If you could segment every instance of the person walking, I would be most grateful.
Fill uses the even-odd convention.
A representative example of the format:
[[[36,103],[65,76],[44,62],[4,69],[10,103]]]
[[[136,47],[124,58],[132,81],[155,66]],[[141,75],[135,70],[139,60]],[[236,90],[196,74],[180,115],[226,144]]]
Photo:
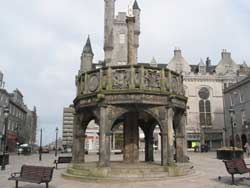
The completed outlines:
[[[250,146],[247,141],[244,146],[244,147],[246,151],[247,157],[249,157],[250,153]]]

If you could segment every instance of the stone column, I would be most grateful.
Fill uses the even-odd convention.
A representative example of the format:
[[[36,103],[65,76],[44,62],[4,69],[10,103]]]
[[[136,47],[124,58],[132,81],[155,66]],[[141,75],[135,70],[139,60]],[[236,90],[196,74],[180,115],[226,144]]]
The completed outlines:
[[[127,21],[128,34],[128,38],[127,36],[128,40],[128,64],[136,64],[136,58],[135,41],[135,36],[134,31],[135,21],[135,17],[133,16],[127,16],[126,23]]]
[[[162,138],[161,137],[162,145],[162,165],[165,166],[169,166],[173,165],[174,161],[173,154],[173,149],[174,145],[173,140],[173,112],[172,108],[168,108],[167,111],[167,120],[164,120],[162,124],[163,124],[163,129],[161,134]]]
[[[100,131],[99,140],[99,166],[102,167],[109,167],[110,165],[110,144],[111,132],[109,132],[108,127],[108,119],[107,115],[108,115],[107,111],[107,107],[105,106],[101,106],[100,109],[100,128],[99,133]]]
[[[82,125],[79,117],[80,116],[74,115],[74,120],[73,137],[73,146],[72,159],[73,163],[84,163],[85,161],[85,131],[82,127]]]
[[[154,155],[153,140],[153,136],[151,135],[147,135],[145,138],[145,161],[148,162],[153,162],[154,160]]]
[[[187,162],[187,158],[185,157],[186,151],[186,146],[185,141],[186,143],[185,134],[186,118],[184,113],[182,113],[178,112],[181,113],[177,115],[178,119],[176,129],[176,161],[179,162]]]
[[[131,163],[135,163],[139,161],[139,134],[138,121],[137,114],[133,112],[129,112],[131,113],[128,113],[125,119],[124,128],[124,152],[123,156],[124,162]]]
[[[154,143],[153,140],[154,142],[153,138],[154,140],[153,135],[153,130],[155,130],[151,127],[147,127],[146,129],[145,127],[145,133],[144,131],[145,137],[145,160],[146,162],[150,162],[154,161],[154,152],[153,143]]]

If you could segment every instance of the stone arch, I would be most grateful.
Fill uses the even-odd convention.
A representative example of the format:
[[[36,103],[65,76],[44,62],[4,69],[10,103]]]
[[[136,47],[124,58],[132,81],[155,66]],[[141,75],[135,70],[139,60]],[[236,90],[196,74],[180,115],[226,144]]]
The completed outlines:
[[[109,130],[111,131],[114,125],[118,118],[129,112],[137,111],[139,113],[144,112],[149,115],[154,119],[155,119],[160,128],[161,132],[163,130],[162,121],[161,122],[159,115],[160,117],[160,115],[154,112],[149,108],[144,109],[140,108],[135,110],[130,110],[133,108],[119,107],[114,106],[113,108],[112,106],[112,111],[113,111],[111,119],[112,119],[111,122],[111,126],[110,124]]]
[[[237,134],[235,137],[236,145],[237,147],[241,147],[241,139],[239,135]]]
[[[247,136],[244,134],[242,134],[241,137],[241,145],[244,150],[245,150],[244,148],[245,144],[249,141],[247,141]]]

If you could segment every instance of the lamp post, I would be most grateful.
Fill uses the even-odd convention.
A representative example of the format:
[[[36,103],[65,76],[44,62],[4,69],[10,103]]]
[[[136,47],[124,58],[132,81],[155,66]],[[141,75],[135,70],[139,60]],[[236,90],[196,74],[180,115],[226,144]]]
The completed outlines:
[[[230,108],[229,111],[230,115],[231,129],[232,133],[231,131],[232,135],[232,140],[233,154],[233,158],[235,158],[235,149],[234,134],[234,125],[233,116],[235,112],[234,109]]]
[[[57,147],[58,133],[58,127],[56,127],[56,134],[55,147],[55,157],[57,157]]]
[[[3,144],[3,148],[2,163],[1,170],[5,170],[6,151],[7,139],[7,134],[8,124],[9,108],[7,107],[5,107],[4,110],[5,123],[4,126],[5,124],[4,131],[4,135]]]
[[[41,162],[42,158],[42,127],[40,130],[40,141],[39,154],[39,159]]]

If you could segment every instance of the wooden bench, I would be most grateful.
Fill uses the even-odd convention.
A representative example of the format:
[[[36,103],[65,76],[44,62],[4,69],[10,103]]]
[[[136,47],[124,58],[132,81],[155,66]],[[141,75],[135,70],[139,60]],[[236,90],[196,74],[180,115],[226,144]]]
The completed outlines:
[[[39,184],[44,183],[46,184],[46,188],[48,188],[48,185],[51,180],[52,180],[53,172],[54,167],[35,166],[23,165],[21,168],[21,172],[12,173],[10,178],[7,179],[16,181],[16,188],[18,188],[18,181],[28,182],[32,183],[36,183]]]
[[[242,159],[234,159],[230,160],[225,160],[223,161],[225,164],[227,170],[230,175],[231,173],[232,179],[232,184],[235,184],[234,178],[234,174],[241,174],[250,173],[250,168],[248,168],[244,160]]]
[[[57,160],[54,161],[54,162],[56,165],[56,170],[57,168],[59,163],[71,163],[72,159],[72,156],[59,156]]]

